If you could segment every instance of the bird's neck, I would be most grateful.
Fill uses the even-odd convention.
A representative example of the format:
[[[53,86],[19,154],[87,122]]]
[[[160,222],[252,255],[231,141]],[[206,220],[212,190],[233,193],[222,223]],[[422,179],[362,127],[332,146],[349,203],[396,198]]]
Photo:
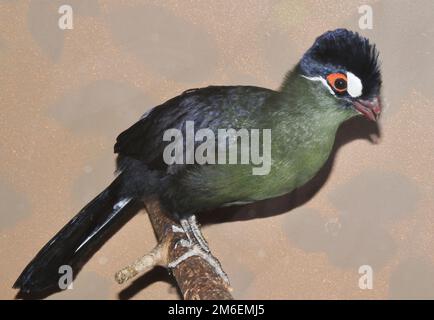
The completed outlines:
[[[323,85],[319,82],[314,82],[304,78],[300,72],[298,65],[294,70],[288,73],[280,89],[269,105],[270,111],[270,119],[279,125],[280,130],[291,129],[291,134],[303,134],[303,132],[310,135],[316,132],[324,134],[329,133],[334,134],[341,123],[356,115],[353,110],[343,108],[338,104],[338,100],[323,88]],[[304,128],[298,132],[294,132],[293,128]]]
[[[309,81],[296,72],[290,72],[280,90],[267,105],[268,111],[267,124],[272,130],[272,150],[274,157],[284,161],[293,161],[302,165],[308,163],[310,169],[306,171],[306,177],[310,177],[327,159],[332,149],[337,131],[340,124],[354,115],[351,111],[340,107],[336,98],[332,96],[323,88],[321,83]],[[288,155],[288,149],[293,152]],[[306,181],[302,177],[299,181]]]

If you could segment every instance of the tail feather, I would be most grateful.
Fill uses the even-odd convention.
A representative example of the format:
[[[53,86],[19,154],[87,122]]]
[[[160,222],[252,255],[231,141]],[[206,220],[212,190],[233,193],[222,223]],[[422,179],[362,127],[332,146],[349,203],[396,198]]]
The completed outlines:
[[[74,272],[74,276],[78,272],[95,248],[100,246],[109,232],[111,226],[116,225],[115,221],[118,221],[126,210],[133,202],[131,198],[125,197],[121,197],[119,192],[120,178],[118,177],[115,181],[88,204],[72,219],[44,246],[27,266],[16,281],[13,287],[19,289],[21,293],[25,294],[59,290],[59,280],[62,274],[59,274],[59,267],[63,265],[67,265],[71,267]]]

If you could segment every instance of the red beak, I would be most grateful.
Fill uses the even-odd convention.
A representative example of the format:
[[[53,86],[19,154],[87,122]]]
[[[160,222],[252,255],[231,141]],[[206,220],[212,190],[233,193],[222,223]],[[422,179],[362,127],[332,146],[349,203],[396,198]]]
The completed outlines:
[[[354,101],[353,106],[359,113],[363,115],[369,119],[373,121],[377,121],[380,115],[381,111],[381,103],[379,97],[376,97],[370,100],[364,100],[360,99]]]

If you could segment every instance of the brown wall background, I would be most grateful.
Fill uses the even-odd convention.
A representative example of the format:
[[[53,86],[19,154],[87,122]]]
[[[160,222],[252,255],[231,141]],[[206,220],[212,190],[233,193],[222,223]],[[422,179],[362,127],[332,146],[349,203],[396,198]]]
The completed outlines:
[[[293,200],[285,198],[233,211],[232,220],[205,226],[204,233],[232,281],[235,298],[284,299],[342,299],[434,298],[434,159],[433,154],[434,84],[434,4],[433,0],[341,1],[244,0],[240,1],[109,1],[69,0],[9,1],[0,1],[0,298],[12,300],[16,292],[10,288],[23,268],[42,246],[85,204],[111,181],[114,168],[113,144],[117,134],[137,120],[146,110],[186,89],[214,84],[248,84],[276,88],[287,70],[293,66],[317,36],[330,29],[345,27],[358,31],[358,5],[371,4],[374,11],[374,29],[361,31],[378,45],[383,63],[385,112],[381,122],[381,140],[377,145],[362,137],[342,146],[335,157],[331,173],[318,193],[303,205],[287,212]],[[113,274],[154,246],[155,240],[146,215],[140,213],[107,242],[93,257],[78,276],[73,289],[50,297],[72,299],[163,299],[179,298],[164,270],[156,270],[131,285],[119,286],[113,281]],[[74,8],[74,30],[61,31],[57,26],[59,5],[66,3]],[[358,269],[361,264],[370,264],[374,271],[374,289],[360,290]],[[357,137],[366,124],[357,120],[347,125],[340,140]]]

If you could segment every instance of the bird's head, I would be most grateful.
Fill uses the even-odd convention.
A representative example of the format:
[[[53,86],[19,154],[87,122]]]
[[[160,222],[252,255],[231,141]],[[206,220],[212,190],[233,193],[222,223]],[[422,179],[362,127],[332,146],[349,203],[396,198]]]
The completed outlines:
[[[375,45],[371,45],[367,39],[354,32],[343,29],[336,30],[327,32],[317,38],[313,45],[305,54],[299,64],[301,75],[308,80],[321,83],[320,87],[326,94],[330,94],[338,102],[338,106],[344,108],[353,110],[355,114],[359,113],[371,120],[377,120],[381,112],[380,96],[381,82],[381,76],[378,59],[378,52],[375,47]]]

